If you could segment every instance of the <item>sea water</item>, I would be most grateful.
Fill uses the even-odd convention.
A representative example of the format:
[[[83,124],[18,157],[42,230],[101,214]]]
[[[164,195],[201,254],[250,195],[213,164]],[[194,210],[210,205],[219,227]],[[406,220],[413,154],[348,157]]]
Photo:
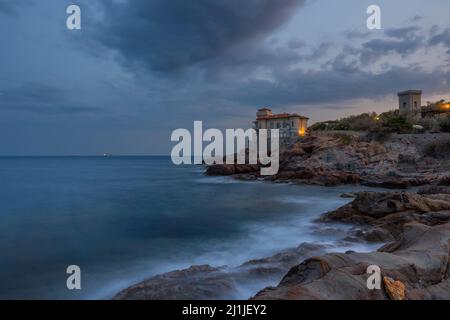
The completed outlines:
[[[323,226],[313,221],[322,213],[335,209],[349,201],[340,197],[341,193],[360,189],[360,187],[344,187],[332,188],[261,182],[245,182],[226,177],[206,177],[202,166],[174,166],[168,157],[1,157],[0,162],[0,298],[25,299],[108,299],[122,289],[153,275],[198,264],[237,266],[247,260],[269,256],[281,250],[294,247],[304,242],[335,244],[340,236],[316,231]],[[81,290],[68,290],[66,286],[66,270],[69,265],[78,265],[81,269]],[[351,249],[366,251],[374,248],[364,245],[358,245]],[[349,249],[337,246],[334,250]]]

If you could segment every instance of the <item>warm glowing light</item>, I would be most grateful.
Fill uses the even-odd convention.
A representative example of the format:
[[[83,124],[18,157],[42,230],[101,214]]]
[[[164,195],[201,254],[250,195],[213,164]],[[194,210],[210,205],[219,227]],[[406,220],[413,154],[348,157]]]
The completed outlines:
[[[301,127],[299,131],[299,135],[302,136],[306,135],[305,134],[305,128],[303,127]]]
[[[374,119],[375,121],[379,121],[380,119],[379,115],[378,117],[377,115]]]

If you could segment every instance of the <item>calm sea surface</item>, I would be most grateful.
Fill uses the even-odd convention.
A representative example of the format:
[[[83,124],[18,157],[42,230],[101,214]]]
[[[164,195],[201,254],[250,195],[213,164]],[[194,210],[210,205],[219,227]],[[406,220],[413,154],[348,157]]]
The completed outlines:
[[[108,299],[123,288],[152,275],[195,264],[238,265],[250,259],[268,256],[282,249],[293,247],[303,242],[319,242],[332,243],[337,239],[312,232],[315,224],[311,221],[322,213],[340,206],[349,201],[338,196],[342,193],[356,187],[330,188],[256,182],[239,182],[226,177],[205,177],[201,166],[174,166],[168,157],[2,157],[0,161],[0,298]],[[73,264],[82,267],[82,291],[69,291],[66,287],[66,267]]]

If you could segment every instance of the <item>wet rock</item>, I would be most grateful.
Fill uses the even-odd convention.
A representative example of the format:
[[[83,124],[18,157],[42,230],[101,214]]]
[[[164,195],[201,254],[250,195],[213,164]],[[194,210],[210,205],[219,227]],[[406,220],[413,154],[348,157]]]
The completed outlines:
[[[342,198],[355,198],[358,196],[355,193],[347,192],[348,193],[344,193],[339,196]]]
[[[259,292],[253,299],[268,299],[272,300],[285,299],[326,299],[349,300],[365,300],[399,298],[410,299],[423,298],[450,299],[450,290],[445,290],[448,286],[448,274],[450,224],[429,227],[418,223],[405,224],[405,233],[401,239],[380,251],[368,253],[332,253],[308,259],[291,269],[276,287],[269,287]],[[368,265],[376,265],[380,267],[383,278],[388,277],[396,280],[392,282],[386,280],[384,290],[368,290],[367,285],[368,274],[366,273]]]
[[[362,182],[362,185],[373,187],[392,189],[407,189],[412,186],[409,180],[384,178],[380,178],[377,180],[366,180]]]
[[[280,277],[292,267],[307,258],[314,255],[324,254],[330,247],[329,245],[309,243],[303,243],[296,248],[285,250],[270,257],[259,259],[250,260],[233,270],[234,273],[240,273],[240,276],[251,276],[272,275],[280,275]]]
[[[397,300],[412,299],[450,299],[449,267],[450,235],[450,195],[445,193],[419,194],[404,192],[360,192],[352,202],[322,217],[322,221],[356,222],[364,225],[352,230],[348,239],[383,240],[395,239],[375,252],[367,253],[358,253],[351,251],[344,253],[331,253],[313,257],[292,268],[276,287],[269,287],[259,292],[253,299],[342,299],[347,300],[372,299],[393,299]],[[376,265],[380,267],[383,276],[384,290],[368,290],[367,285],[368,274],[366,273],[368,265]]]
[[[404,224],[416,221],[428,225],[435,225],[447,222],[450,215],[450,195],[446,194],[423,195],[407,192],[361,192],[357,194],[357,198],[350,203],[334,211],[325,214],[321,219],[323,221],[337,221],[363,224],[367,224],[388,230],[394,237],[398,238],[402,234]]]
[[[239,286],[253,284],[258,284],[262,280],[267,283],[268,278],[277,281],[293,266],[307,258],[314,255],[324,254],[331,246],[318,244],[304,243],[296,248],[288,249],[266,258],[251,260],[237,267],[230,267],[214,268],[208,265],[192,266],[187,269],[174,271],[153,277],[126,289],[115,296],[114,299],[121,300],[181,300],[230,299],[236,298]],[[262,288],[264,286],[259,286],[254,292]]]
[[[366,186],[382,188],[391,189],[407,189],[413,187],[426,185],[434,182],[435,178],[433,177],[423,177],[419,178],[415,177],[408,177],[396,176],[395,178],[387,176],[381,176],[377,177],[370,177],[363,179],[361,184]]]
[[[423,195],[443,194],[450,194],[450,186],[445,186],[436,185],[432,186],[427,186],[420,188],[418,192],[416,193]]]
[[[367,253],[358,253],[350,250],[345,253],[328,253],[331,247],[315,244],[303,244],[296,248],[285,250],[268,258],[251,260],[235,268],[215,268],[208,266],[194,266],[188,269],[175,271],[154,277],[120,292],[114,299],[229,299],[235,297],[237,289],[236,284],[243,285],[256,281],[254,288],[260,288],[260,279],[279,279],[284,275],[278,286],[265,288],[256,295],[254,299],[450,299],[449,269],[450,217],[450,194],[432,192],[443,190],[440,185],[423,190],[420,194],[405,192],[360,192],[352,202],[322,216],[321,221],[327,222],[332,221],[358,223],[357,227],[352,229],[347,240],[382,242],[391,241],[375,252]],[[367,290],[367,269],[368,265],[377,265],[381,268],[384,281],[383,290]],[[334,233],[334,227],[325,226],[323,230],[331,229]]]
[[[331,226],[323,224],[316,224],[312,226],[311,227],[311,233],[316,236],[327,238],[342,238],[347,236],[349,231],[341,227],[343,226]]]
[[[359,228],[355,230],[350,231],[350,233],[344,240],[348,241],[352,241],[356,242],[363,241],[371,243],[383,243],[390,242],[395,240],[394,238],[388,230],[378,227],[367,227],[365,228]]]
[[[396,281],[389,277],[385,276],[383,279],[384,286],[387,293],[391,300],[405,300],[405,290],[406,286],[400,281]]]
[[[174,271],[161,275],[156,276],[128,288],[122,291],[113,298],[117,300],[190,300],[221,299],[228,298],[233,295],[235,288],[233,279],[223,270],[206,265],[192,266],[187,269]]]
[[[376,142],[370,142],[355,136],[339,135],[335,136],[309,136],[298,140],[280,150],[280,164],[278,174],[262,178],[272,181],[291,181],[296,183],[332,186],[361,183],[368,186],[398,189],[405,189],[416,186],[420,186],[437,182],[448,185],[450,178],[441,176],[450,165],[450,159],[435,161],[424,159],[419,148],[407,141],[399,140],[394,143],[381,144]],[[207,168],[206,175],[231,175],[248,174],[247,179],[255,179],[260,178],[258,166],[240,165],[214,165]]]
[[[219,164],[215,165],[207,166],[206,175],[213,176],[226,176],[238,174],[259,173],[260,167],[257,165],[245,165],[225,164]]]

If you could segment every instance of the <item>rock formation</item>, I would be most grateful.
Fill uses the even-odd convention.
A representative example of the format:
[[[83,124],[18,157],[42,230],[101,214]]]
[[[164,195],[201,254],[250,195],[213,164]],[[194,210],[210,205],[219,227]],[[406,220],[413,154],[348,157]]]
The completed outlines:
[[[432,226],[450,221],[450,194],[441,193],[433,194],[419,194],[408,192],[360,192],[354,201],[332,212],[326,214],[320,219],[323,221],[330,221],[334,220],[362,224],[366,224],[387,230],[397,239],[402,235],[403,227],[406,223],[415,221]],[[422,193],[427,192],[423,188]]]
[[[207,175],[228,175],[243,179],[262,179],[278,182],[282,181],[329,186],[343,184],[360,183],[364,185],[404,189],[414,186],[424,186],[416,192],[364,192],[343,194],[354,201],[334,211],[325,214],[318,220],[326,226],[327,222],[336,221],[355,225],[341,241],[363,241],[388,243],[376,251],[369,253],[328,253],[332,248],[315,244],[303,244],[296,248],[283,251],[271,257],[249,261],[240,266],[215,268],[207,265],[195,266],[153,277],[120,292],[114,299],[233,299],[242,286],[254,283],[255,292],[261,288],[261,279],[272,279],[275,284],[282,278],[277,286],[264,289],[255,295],[253,299],[450,299],[449,259],[450,220],[450,157],[437,160],[422,156],[417,144],[403,138],[381,144],[367,141],[363,138],[342,136],[313,136],[300,139],[280,154],[280,170],[276,176],[260,177],[259,165],[214,165],[207,168]],[[371,265],[379,266],[382,274],[382,289],[370,290],[367,286],[367,267]]]
[[[234,288],[234,283],[230,276],[219,268],[213,268],[207,265],[193,266],[187,269],[174,271],[161,275],[156,276],[143,282],[128,288],[114,297],[117,300],[163,300],[176,299],[180,300],[187,299],[192,299],[196,300],[203,299],[222,299],[233,292]]]
[[[447,187],[434,186],[420,189],[419,193],[401,192],[360,192],[352,202],[334,211],[324,214],[320,220],[325,226],[328,221],[355,223],[357,227],[351,230],[347,238],[361,239],[375,241],[391,241],[375,252],[367,253],[348,252],[344,253],[326,253],[333,249],[324,245],[310,244],[303,244],[298,247],[281,252],[271,257],[249,261],[237,267],[229,267],[193,266],[184,270],[179,270],[156,276],[124,290],[117,295],[114,299],[233,299],[240,286],[264,279],[283,279],[276,287],[269,287],[257,293],[255,299],[450,299],[449,261],[450,225],[450,194]],[[380,266],[382,274],[382,288],[378,290],[369,290],[367,286],[367,269],[369,265]]]
[[[326,246],[322,245],[305,243],[295,248],[285,250],[267,258],[251,260],[237,267],[226,267],[214,268],[208,265],[192,266],[183,270],[178,270],[155,276],[135,285],[125,289],[116,295],[113,299],[122,300],[186,300],[234,299],[237,298],[236,293],[241,285],[245,285],[250,286],[254,283],[259,283],[262,278],[266,283],[268,279],[273,279],[273,282],[277,282],[292,266],[301,262],[306,258],[311,256],[325,253]]]
[[[367,253],[348,252],[344,253],[334,253],[313,257],[292,268],[284,277],[277,287],[263,289],[254,299],[393,299],[397,300],[410,299],[450,299],[450,271],[449,264],[450,242],[450,196],[449,192],[433,193],[433,188],[425,188],[418,194],[403,192],[382,193],[362,192],[351,203],[323,216],[321,221],[341,221],[373,226],[379,229],[386,230],[397,240],[385,245],[375,252]],[[366,273],[368,265],[375,265],[381,268],[383,279],[383,288],[379,290],[368,290],[367,280],[370,275]],[[446,188],[439,191],[448,191]]]
[[[273,176],[263,177],[259,175],[258,165],[240,165],[226,164],[209,166],[206,171],[206,175],[231,175],[241,179],[263,179],[271,181],[288,181],[297,183],[330,186],[359,183],[369,186],[401,189],[433,183],[440,181],[448,181],[449,177],[443,177],[442,173],[450,169],[450,158],[437,160],[432,158],[424,157],[421,150],[424,146],[412,143],[406,138],[380,144],[361,137],[349,135],[335,135],[333,136],[312,136],[301,138],[294,143],[282,149],[280,153],[280,166],[278,174]]]

